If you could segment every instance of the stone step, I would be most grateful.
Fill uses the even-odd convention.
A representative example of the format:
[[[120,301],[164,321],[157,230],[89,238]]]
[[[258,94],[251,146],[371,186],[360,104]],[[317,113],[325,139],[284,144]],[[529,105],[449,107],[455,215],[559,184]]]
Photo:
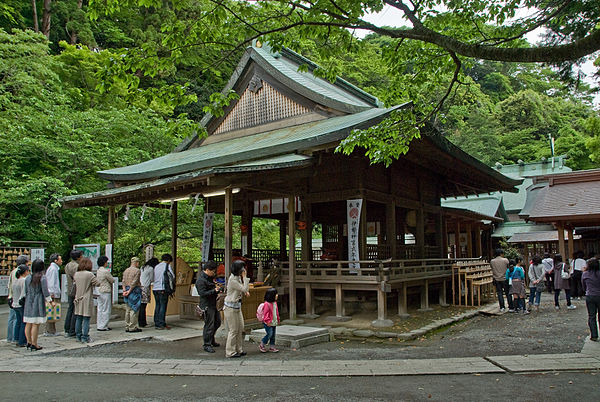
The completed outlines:
[[[282,325],[277,327],[276,334],[276,345],[279,346],[295,348],[299,348],[318,343],[328,342],[331,340],[331,336],[327,328],[321,328],[302,326]],[[264,329],[257,329],[252,331],[249,337],[254,343],[260,343],[265,334]]]

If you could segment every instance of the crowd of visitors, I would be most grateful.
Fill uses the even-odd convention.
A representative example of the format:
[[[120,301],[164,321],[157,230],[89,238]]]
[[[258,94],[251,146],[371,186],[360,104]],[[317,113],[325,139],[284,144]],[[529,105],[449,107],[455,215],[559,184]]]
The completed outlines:
[[[496,249],[494,258],[489,262],[493,273],[493,281],[497,291],[499,306],[501,313],[505,311],[504,297],[506,297],[510,312],[521,312],[528,315],[532,310],[539,311],[541,295],[545,290],[554,295],[554,310],[560,310],[560,295],[564,291],[567,309],[571,310],[577,307],[571,303],[573,299],[579,300],[585,296],[591,340],[598,341],[598,325],[600,321],[600,284],[599,261],[597,255],[591,256],[586,262],[583,252],[579,251],[575,252],[572,259],[564,262],[562,255],[556,254],[552,257],[546,252],[543,259],[537,255],[532,257],[527,273],[529,281],[529,301],[526,308],[525,303],[525,274],[521,257],[511,260],[505,258],[503,249]]]
[[[32,263],[27,255],[21,255],[16,259],[17,267],[10,274],[8,286],[8,302],[10,308],[6,341],[33,351],[43,349],[38,343],[39,326],[45,324],[46,331],[43,336],[57,336],[57,325],[61,321],[60,310],[61,292],[60,270],[63,260],[59,254],[52,254],[49,259],[50,264],[47,268],[43,261],[37,258]],[[69,338],[74,337],[78,342],[87,343],[92,342],[89,332],[92,313],[94,309],[94,293],[96,290],[97,308],[97,331],[108,331],[112,329],[108,326],[112,309],[114,279],[108,266],[110,260],[105,256],[100,256],[97,260],[98,269],[94,275],[92,271],[93,264],[91,260],[83,256],[81,251],[76,249],[70,252],[71,261],[67,263],[64,269],[68,307],[63,319],[64,323],[64,337]],[[174,274],[171,265],[172,257],[165,253],[162,257],[162,271],[156,272],[155,268],[160,266],[156,258],[151,258],[140,271],[140,258],[133,257],[129,268],[124,271],[122,284],[126,312],[125,316],[126,332],[141,332],[140,327],[147,327],[145,309],[150,300],[150,288],[154,283],[154,293],[157,300],[154,321],[157,329],[169,329],[164,319],[169,296],[174,292]],[[53,310],[57,314],[50,315]]]

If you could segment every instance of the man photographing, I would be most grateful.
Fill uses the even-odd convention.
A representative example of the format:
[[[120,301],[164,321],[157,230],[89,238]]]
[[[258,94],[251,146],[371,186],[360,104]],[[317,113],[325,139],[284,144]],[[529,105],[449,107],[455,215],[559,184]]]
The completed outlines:
[[[217,295],[223,291],[223,288],[217,287],[214,281],[217,268],[217,264],[213,261],[209,261],[204,264],[203,270],[200,274],[196,282],[196,287],[199,297],[199,306],[204,312],[204,327],[203,331],[204,349],[206,352],[213,353],[216,351],[212,348],[220,346],[215,340],[215,334],[221,323],[221,318],[216,306]]]

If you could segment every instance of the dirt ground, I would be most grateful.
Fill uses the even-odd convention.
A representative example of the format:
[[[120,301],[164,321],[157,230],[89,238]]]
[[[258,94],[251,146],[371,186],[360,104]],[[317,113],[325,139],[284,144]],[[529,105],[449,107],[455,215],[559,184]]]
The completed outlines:
[[[478,316],[435,331],[421,338],[411,341],[400,341],[396,339],[358,338],[339,339],[335,341],[310,346],[296,350],[283,348],[276,358],[287,360],[301,360],[320,359],[325,360],[370,359],[437,358],[522,354],[575,353],[581,350],[585,338],[588,334],[587,323],[587,312],[584,301],[574,301],[575,310],[567,310],[564,301],[561,301],[562,308],[558,312],[554,310],[551,295],[544,293],[540,312],[526,315],[507,313],[501,316]],[[71,351],[60,352],[60,356],[74,356],[99,355],[107,357],[118,356],[149,358],[208,359],[223,359],[224,347],[217,348],[217,353],[211,354],[203,352],[201,337],[175,342],[145,341],[134,341],[121,344],[106,345]],[[245,346],[249,358],[264,359],[273,359],[273,354],[260,354],[255,344],[246,341]],[[225,339],[218,339],[224,344]]]

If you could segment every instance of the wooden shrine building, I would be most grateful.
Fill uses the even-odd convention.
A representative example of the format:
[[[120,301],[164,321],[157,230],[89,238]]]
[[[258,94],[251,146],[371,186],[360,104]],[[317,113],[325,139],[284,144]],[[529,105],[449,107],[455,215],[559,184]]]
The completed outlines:
[[[335,293],[337,317],[344,317],[344,294],[350,292],[368,292],[377,297],[379,323],[386,324],[388,296],[397,294],[399,314],[405,313],[407,288],[418,287],[427,306],[429,286],[439,286],[441,296],[451,272],[449,259],[445,210],[440,205],[440,198],[497,191],[513,191],[520,181],[509,178],[484,165],[437,134],[424,132],[410,144],[410,151],[388,167],[370,163],[363,149],[346,156],[333,151],[353,130],[374,127],[394,111],[411,106],[406,104],[385,108],[377,98],[339,78],[332,83],[313,74],[317,66],[307,59],[287,49],[277,52],[257,46],[248,48],[224,90],[237,92],[239,99],[229,105],[222,117],[206,115],[202,122],[209,136],[189,138],[170,154],[138,164],[99,172],[112,188],[98,192],[67,197],[62,201],[65,208],[109,206],[109,241],[114,220],[114,205],[140,205],[158,200],[175,200],[200,195],[208,200],[207,211],[225,214],[225,265],[228,270],[232,256],[232,215],[240,215],[247,232],[246,247],[252,251],[252,218],[264,216],[280,219],[284,229],[287,223],[288,246],[287,260],[281,262],[283,291],[287,293],[290,317],[296,318],[298,289],[307,313],[312,314],[314,291],[330,291]],[[362,200],[358,226],[359,261],[348,261],[347,200]],[[315,223],[323,226],[323,242],[334,257],[332,261],[319,260],[311,251],[311,229]],[[176,254],[177,202],[173,206],[173,254]],[[274,200],[281,200],[281,208],[261,214],[263,206],[273,207]],[[296,258],[296,232],[301,234],[301,254]],[[377,237],[377,244],[367,244],[367,230]],[[481,220],[487,217],[465,212],[466,219]],[[454,217],[462,213],[454,210],[448,212]],[[309,67],[306,72],[298,71],[301,65]]]

